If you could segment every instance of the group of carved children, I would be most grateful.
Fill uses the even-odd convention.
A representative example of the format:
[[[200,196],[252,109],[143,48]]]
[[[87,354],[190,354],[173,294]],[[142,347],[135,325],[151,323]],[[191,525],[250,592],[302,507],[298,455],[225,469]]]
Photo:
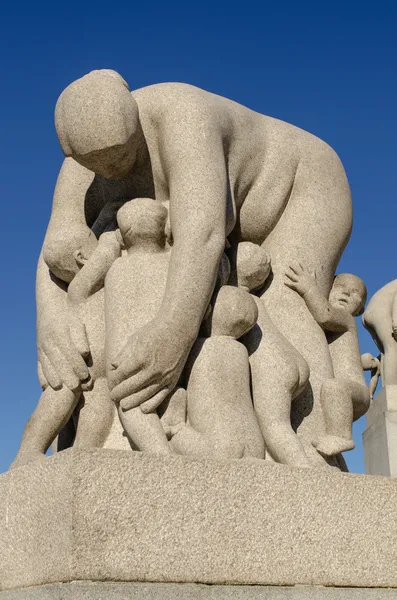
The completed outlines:
[[[116,407],[124,430],[138,450],[163,454],[174,452],[199,457],[226,458],[269,458],[288,465],[307,467],[312,466],[316,451],[296,434],[291,425],[291,402],[303,391],[309,380],[309,369],[304,359],[272,322],[261,299],[271,269],[270,258],[263,248],[250,242],[241,242],[230,261],[224,256],[212,302],[205,316],[200,334],[192,349],[181,384],[157,410],[156,397],[139,405],[139,393],[123,399]],[[166,239],[167,209],[159,202],[146,198],[138,198],[124,204],[117,212],[118,230],[103,234],[78,253],[80,270],[69,285],[68,300],[72,336],[79,347],[90,344],[90,379],[77,389],[46,387],[36,410],[26,426],[21,446],[14,467],[42,457],[83,396],[84,408],[80,411],[79,436],[75,443],[80,446],[101,446],[108,433],[113,409],[107,383],[115,366],[115,358],[132,333],[155,317],[164,295],[171,249]],[[330,457],[353,447],[352,422],[366,412],[371,399],[363,374],[354,317],[363,311],[366,298],[366,286],[358,277],[349,274],[337,275],[328,299],[321,294],[314,278],[299,264],[291,264],[285,275],[285,285],[302,297],[314,319],[327,335],[335,378],[323,382],[320,399],[325,421],[325,433],[315,443],[318,452]],[[100,330],[104,320],[106,331]]]

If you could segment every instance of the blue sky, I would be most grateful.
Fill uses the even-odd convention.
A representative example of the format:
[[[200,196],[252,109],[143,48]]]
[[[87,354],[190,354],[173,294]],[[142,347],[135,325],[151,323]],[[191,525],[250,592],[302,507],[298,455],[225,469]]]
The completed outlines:
[[[120,71],[133,89],[163,81],[187,82],[231,98],[258,111],[288,121],[319,136],[335,148],[344,163],[353,192],[355,219],[352,239],[341,261],[340,270],[357,273],[366,281],[370,295],[387,282],[397,277],[395,244],[397,220],[396,168],[397,46],[396,41],[397,9],[394,1],[363,2],[290,0],[233,2],[218,1],[194,3],[162,2],[72,2],[3,2],[0,10],[1,96],[0,188],[4,226],[0,242],[2,247],[1,346],[2,418],[0,422],[0,472],[7,469],[17,450],[24,425],[40,395],[36,374],[34,282],[36,263],[50,213],[53,189],[62,159],[53,124],[55,100],[67,84],[94,68],[111,68]],[[352,472],[363,472],[361,436],[364,425],[363,419],[355,425],[357,449],[345,455]],[[366,331],[360,331],[362,351],[376,351]]]

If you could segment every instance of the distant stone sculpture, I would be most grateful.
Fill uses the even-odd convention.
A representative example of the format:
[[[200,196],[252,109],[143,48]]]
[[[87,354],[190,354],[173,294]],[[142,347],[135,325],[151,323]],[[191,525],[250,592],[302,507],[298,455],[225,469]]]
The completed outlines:
[[[380,373],[382,388],[377,394],[367,414],[366,421],[366,429],[363,435],[364,454],[366,470],[368,474],[396,477],[397,473],[397,280],[393,280],[384,286],[373,295],[369,302],[363,315],[363,325],[369,331],[380,353],[379,359],[380,365],[376,365],[372,359],[365,359],[366,366],[373,366],[370,386],[373,394],[376,388],[376,384]]]
[[[363,315],[363,322],[364,326],[370,333],[381,354],[381,365],[382,383],[384,387],[397,386],[397,279],[387,284],[375,293],[369,302]]]
[[[322,383],[333,378],[333,367],[328,342],[299,295],[284,285],[284,271],[296,259],[310,272],[316,271],[319,291],[328,298],[337,264],[350,235],[352,215],[350,193],[344,170],[335,152],[320,140],[306,132],[189,85],[170,83],[150,86],[131,93],[123,78],[112,70],[95,71],[72,83],[61,95],[56,106],[56,128],[65,159],[58,178],[50,221],[39,263],[37,281],[39,372],[47,398],[56,390],[58,398],[65,397],[62,414],[53,419],[45,440],[55,436],[80,397],[88,395],[77,428],[77,439],[84,437],[87,446],[99,444],[115,411],[109,399],[117,405],[125,428],[141,447],[147,449],[143,429],[133,427],[134,416],[156,428],[164,452],[169,452],[156,411],[167,398],[183,380],[183,370],[209,306],[224,249],[233,257],[241,241],[260,245],[272,258],[272,273],[255,300],[242,300],[260,305],[259,325],[263,321],[263,341],[252,354],[257,412],[265,432],[265,391],[258,391],[267,379],[264,366],[259,366],[259,355],[280,344],[279,355],[288,347],[288,357],[281,360],[279,389],[286,393],[274,412],[282,410],[286,425],[291,399],[297,397],[294,404],[296,434],[289,423],[284,432],[293,446],[286,456],[268,436],[269,453],[287,464],[325,463],[311,443],[326,432],[319,396]],[[129,200],[146,197],[161,206],[169,203],[169,233],[173,247],[142,259],[141,270],[134,273],[136,287],[130,289],[133,268],[129,256],[114,259],[121,247],[116,235],[118,210]],[[73,291],[107,251],[110,264],[103,291],[98,281],[86,302],[73,304]],[[144,306],[150,280],[146,275],[152,260],[160,281],[153,293],[153,304]],[[108,359],[104,351],[104,293],[106,307]],[[36,429],[29,446],[45,448]],[[121,302],[126,286],[134,309]],[[229,338],[230,345],[244,355],[240,342]],[[103,427],[94,410],[103,405]],[[112,276],[120,266],[120,288]],[[40,428],[47,429],[46,416],[41,417]],[[272,332],[275,342],[266,341],[266,332]],[[214,334],[205,346],[217,343]],[[167,413],[161,420],[167,429]],[[310,383],[305,386],[310,367]],[[229,292],[235,296],[243,290]]]
[[[327,334],[334,370],[334,377],[324,381],[321,390],[321,404],[324,411],[326,426],[326,434],[317,441],[316,446],[320,453],[330,456],[355,448],[352,433],[352,422],[362,416],[368,409],[370,401],[369,391],[363,376],[356,325],[353,317],[363,313],[367,292],[364,282],[353,274],[341,274],[336,277],[328,300],[319,290],[315,279],[298,263],[293,263],[286,272],[286,285],[301,295],[314,318]]]

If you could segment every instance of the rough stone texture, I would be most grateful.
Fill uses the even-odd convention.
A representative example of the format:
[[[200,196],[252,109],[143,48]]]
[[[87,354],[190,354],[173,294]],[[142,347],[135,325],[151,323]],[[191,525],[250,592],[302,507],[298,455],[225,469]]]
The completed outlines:
[[[397,522],[395,514],[397,499],[397,483],[394,479],[345,474],[324,470],[292,469],[282,465],[269,465],[260,461],[198,461],[184,457],[154,457],[146,454],[108,450],[86,451],[69,450],[59,455],[0,476],[3,515],[1,525],[0,590],[62,581],[91,580],[261,585],[292,585],[296,584],[365,587],[397,587]]]
[[[302,586],[288,587],[240,586],[212,586],[196,584],[114,583],[73,582],[69,584],[56,584],[35,588],[22,589],[11,591],[0,592],[0,600],[393,600],[397,598],[397,590],[389,589],[364,589],[311,587]]]
[[[390,386],[381,390],[372,403],[366,417],[366,429],[363,434],[365,469],[367,474],[397,477],[397,410],[388,410],[388,407],[391,403],[387,397]]]
[[[41,461],[12,471],[0,477],[0,514],[1,518],[0,535],[0,589],[71,580],[71,575],[73,504],[72,497],[71,456],[66,453],[60,453],[56,458]]]

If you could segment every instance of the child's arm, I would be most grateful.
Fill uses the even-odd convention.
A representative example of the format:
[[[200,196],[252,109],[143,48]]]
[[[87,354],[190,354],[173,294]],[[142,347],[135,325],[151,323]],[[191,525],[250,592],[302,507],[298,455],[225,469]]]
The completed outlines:
[[[87,260],[84,257],[84,252],[81,252],[76,260],[84,264],[80,270],[69,285],[68,292],[69,330],[73,341],[78,348],[84,348],[85,354],[89,355],[89,341],[87,335],[84,316],[85,302],[90,296],[103,287],[106,274],[112,264],[121,255],[121,237],[119,242],[115,231],[106,233],[101,236],[96,247]]]
[[[300,264],[294,263],[288,269],[285,274],[285,285],[286,285],[301,295],[313,317],[322,328],[327,331],[340,332],[347,331],[350,327],[351,315],[342,309],[335,308],[329,302],[321,293],[318,288],[315,279],[305,271]]]
[[[97,291],[103,287],[106,274],[113,263],[121,255],[121,244],[115,231],[102,234],[95,249],[69,285],[68,290],[68,300],[71,305],[78,305],[82,303]]]

